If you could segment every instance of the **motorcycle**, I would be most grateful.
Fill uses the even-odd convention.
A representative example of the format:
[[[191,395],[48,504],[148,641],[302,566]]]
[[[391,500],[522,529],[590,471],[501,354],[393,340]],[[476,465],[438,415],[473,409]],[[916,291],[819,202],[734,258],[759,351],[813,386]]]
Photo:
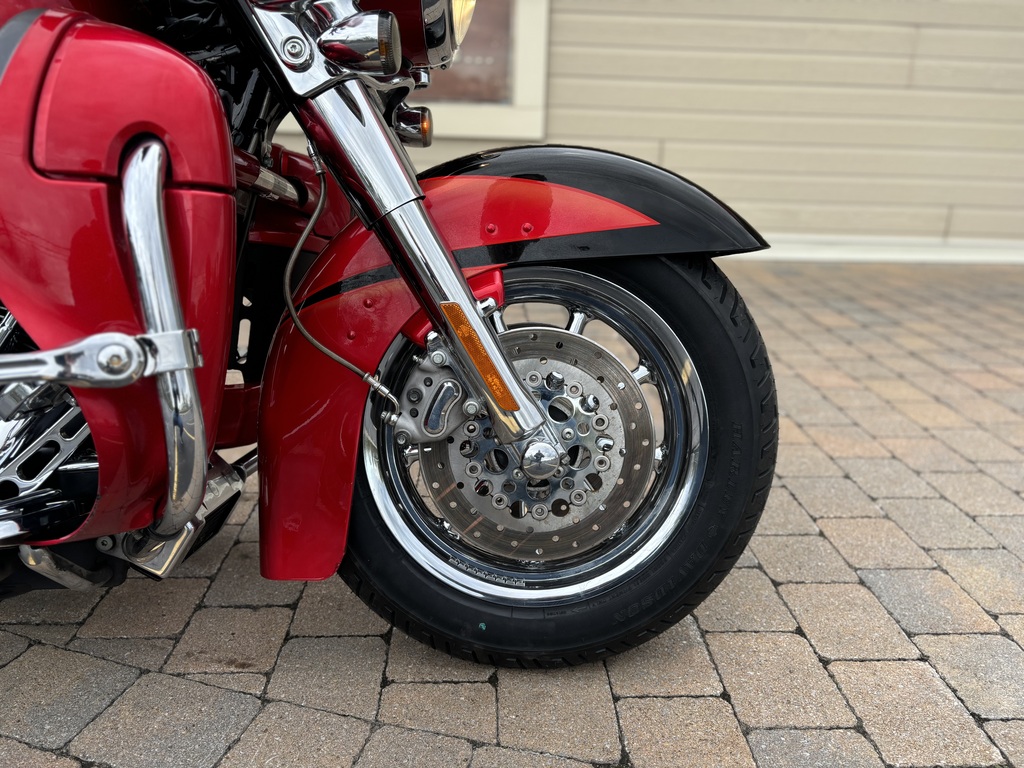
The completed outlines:
[[[339,574],[365,603],[412,636],[458,657],[499,665],[560,666],[590,661],[637,646],[681,619],[710,594],[743,552],[764,506],[772,481],[778,429],[774,382],[765,347],[744,302],[712,258],[768,247],[750,225],[712,195],[675,174],[622,155],[579,147],[531,146],[486,151],[415,174],[404,146],[431,143],[431,115],[406,101],[452,62],[472,17],[473,0],[5,0],[0,13],[0,264],[0,595],[47,587],[88,589],[119,584],[130,568],[160,580],[215,535],[258,468],[261,573],[268,579],[321,580]],[[293,114],[308,139],[308,155],[272,143],[285,115]],[[223,452],[254,444],[258,447],[230,464]]]

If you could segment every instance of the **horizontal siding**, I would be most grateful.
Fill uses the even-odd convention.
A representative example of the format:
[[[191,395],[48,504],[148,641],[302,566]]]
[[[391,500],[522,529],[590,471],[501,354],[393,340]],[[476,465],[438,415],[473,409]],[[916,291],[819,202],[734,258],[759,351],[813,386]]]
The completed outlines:
[[[1005,31],[950,29],[927,27],[920,27],[916,52],[920,57],[942,58],[946,57],[1014,61],[1024,61],[1024,29]]]
[[[982,90],[1024,92],[1024,63],[1013,61],[985,60],[928,59],[918,58],[913,63],[911,79],[911,85],[926,88],[938,88],[977,91]]]
[[[907,86],[911,76],[909,60],[893,57],[884,58],[826,54],[729,52],[707,51],[630,51],[630,68],[625,69],[621,60],[600,49],[569,45],[552,48],[549,64],[551,76],[570,75],[585,77],[599,81],[622,78],[625,73],[632,73],[637,82],[676,82],[680,80],[809,84]]]
[[[668,15],[652,25],[650,18],[615,15],[564,13],[554,12],[551,21],[551,41],[554,46],[569,45],[602,46],[608,52],[622,52],[614,57],[621,64],[630,60],[633,51],[639,49],[693,50],[708,49],[720,50],[841,53],[908,56],[914,51],[917,33],[914,28],[877,25],[838,25],[819,22],[786,22],[737,19],[674,18]]]
[[[754,225],[772,232],[904,235],[935,237],[1024,237],[1024,0],[636,0],[552,0],[547,139],[609,146],[629,139],[647,158],[694,179],[738,208]]]
[[[730,205],[741,215],[765,233],[843,234],[857,237],[868,236],[936,237],[936,233],[945,233],[949,220],[949,210],[943,207],[879,205],[866,205],[805,203],[798,205],[787,205],[780,202],[743,198],[729,200]]]
[[[949,233],[950,238],[984,238],[993,237],[1007,239],[1024,239],[1024,215],[1019,207],[1007,208],[980,208],[958,207],[952,211]]]
[[[847,147],[839,150],[828,147],[700,142],[691,143],[667,141],[661,161],[669,168],[684,175],[694,171],[723,171],[762,174],[815,174],[827,177],[856,175],[930,179],[935,183],[955,183],[960,179],[1019,181],[1024,179],[1024,154],[983,151],[912,150]]]
[[[742,197],[749,199],[764,199],[778,202],[811,203],[817,202],[834,203],[872,204],[880,201],[900,206],[917,205],[995,207],[1017,206],[1024,217],[1024,182],[1007,182],[921,179],[898,177],[873,178],[835,175],[828,177],[779,173],[764,175],[736,172],[696,171],[688,174],[691,179],[726,200]]]
[[[842,117],[754,115],[719,112],[651,112],[640,114],[635,110],[562,108],[549,105],[548,138],[556,142],[561,134],[585,136],[592,140],[617,136],[685,140],[756,142],[791,145],[901,147],[910,150],[926,148],[1024,151],[1024,131],[1016,124],[965,121],[943,122],[865,117],[850,118]]]
[[[922,24],[971,28],[1024,28],[1024,6],[1017,0],[721,0],[637,0],[627,3],[620,0],[551,0],[554,12],[569,12],[582,15],[604,13],[632,16],[641,15],[658,19],[678,17],[720,17],[744,19],[755,18],[799,21],[816,20],[838,23],[873,22],[917,26]]]
[[[615,106],[656,111],[666,110],[752,113],[764,115],[817,115],[874,116],[884,118],[935,118],[961,121],[967,117],[982,117],[989,121],[1024,125],[1024,99],[1015,94],[966,91],[948,92],[922,89],[849,87],[845,88],[771,83],[713,83],[685,80],[667,82],[633,81],[620,78],[597,81],[591,78],[552,75],[550,86],[550,103],[563,107],[589,107],[597,103],[607,102]]]

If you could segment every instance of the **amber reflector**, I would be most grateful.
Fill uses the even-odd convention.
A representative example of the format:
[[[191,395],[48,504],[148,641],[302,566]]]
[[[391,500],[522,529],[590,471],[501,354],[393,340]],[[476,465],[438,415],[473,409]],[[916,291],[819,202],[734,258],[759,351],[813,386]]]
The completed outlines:
[[[441,308],[448,321],[449,325],[462,343],[498,405],[506,411],[519,411],[519,405],[496,370],[493,362],[487,353],[478,335],[471,325],[463,309],[456,302],[442,302]]]

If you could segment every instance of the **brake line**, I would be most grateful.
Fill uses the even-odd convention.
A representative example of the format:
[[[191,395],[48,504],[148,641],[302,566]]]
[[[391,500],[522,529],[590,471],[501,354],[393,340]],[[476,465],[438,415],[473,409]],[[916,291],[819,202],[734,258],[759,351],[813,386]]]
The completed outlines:
[[[327,198],[326,179],[326,171],[319,155],[311,142],[307,142],[309,155],[320,183],[320,191],[319,198],[307,224],[294,247],[286,265],[283,282],[283,293],[288,313],[296,328],[307,341],[326,356],[358,376],[370,387],[372,391],[388,400],[395,408],[395,413],[389,419],[396,418],[401,406],[396,397],[373,375],[364,371],[328,348],[312,336],[302,323],[294,303],[290,288],[292,274],[303,246],[314,227],[325,206]]]

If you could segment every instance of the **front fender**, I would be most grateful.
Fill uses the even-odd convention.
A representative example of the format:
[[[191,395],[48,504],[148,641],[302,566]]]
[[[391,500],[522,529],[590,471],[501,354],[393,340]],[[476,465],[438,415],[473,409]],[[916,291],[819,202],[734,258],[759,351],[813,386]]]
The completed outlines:
[[[654,255],[721,255],[761,250],[768,245],[741,217],[701,188],[663,169],[624,156],[589,149],[545,146],[498,150],[462,158],[427,171],[420,178],[428,209],[478,296],[501,294],[497,269],[521,263],[556,262],[570,259]],[[261,571],[271,579],[323,579],[335,574],[344,552],[368,386],[312,347],[286,319],[276,335],[267,366],[259,418]],[[354,221],[319,256],[298,290],[299,310],[310,332],[364,370],[375,372],[385,352],[399,332],[421,341],[424,323],[418,301],[400,278],[376,236]]]

